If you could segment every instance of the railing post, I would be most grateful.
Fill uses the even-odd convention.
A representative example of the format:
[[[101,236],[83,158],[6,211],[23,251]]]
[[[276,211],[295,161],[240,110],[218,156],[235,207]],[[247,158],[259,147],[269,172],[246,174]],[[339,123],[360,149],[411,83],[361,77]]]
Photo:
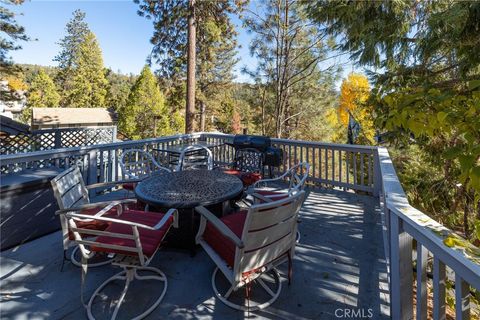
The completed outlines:
[[[469,284],[462,279],[460,275],[455,274],[455,309],[456,319],[463,320],[470,319],[470,301],[469,297],[470,293],[470,289]]]
[[[373,182],[374,186],[373,196],[375,197],[379,197],[382,187],[382,179],[380,165],[380,161],[379,157],[378,148],[374,148],[376,149],[373,152],[374,167],[373,170]]]
[[[390,213],[390,221],[391,225],[390,234],[391,251],[390,258],[391,303],[392,319],[397,320],[409,320],[413,318],[413,281],[412,258],[412,239],[410,235],[403,231],[402,220],[393,212]]]
[[[54,148],[57,149],[61,148],[62,147],[61,138],[61,131],[59,130],[55,130],[54,141]]]
[[[434,255],[433,272],[433,318],[436,320],[446,320],[446,271],[445,264],[441,261]]]
[[[90,152],[89,150],[88,167],[88,176],[87,183],[90,185],[98,182],[97,179],[97,150],[91,150]],[[95,195],[95,190],[90,190],[89,192],[89,196],[92,197]]]
[[[428,315],[427,308],[427,271],[428,251],[421,243],[417,241],[417,262],[416,271],[417,275],[416,282],[416,318],[420,320],[427,320]]]

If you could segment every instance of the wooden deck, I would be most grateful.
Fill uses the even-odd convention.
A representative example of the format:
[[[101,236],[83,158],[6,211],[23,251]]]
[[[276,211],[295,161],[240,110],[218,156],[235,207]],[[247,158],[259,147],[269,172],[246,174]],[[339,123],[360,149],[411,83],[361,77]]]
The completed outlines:
[[[248,314],[228,308],[215,299],[210,282],[214,265],[199,247],[197,255],[192,258],[187,253],[170,250],[162,250],[151,264],[165,272],[168,278],[168,291],[162,303],[147,319],[263,319],[335,319],[353,311],[377,319],[389,318],[389,299],[386,266],[378,200],[372,197],[331,190],[314,189],[310,191],[302,210],[299,228],[301,236],[293,266],[293,283],[289,287],[284,276],[284,287],[278,300],[270,307],[262,311]],[[80,269],[67,262],[61,273],[62,251],[60,232],[57,232],[1,253],[1,288],[0,315],[2,319],[82,319],[87,317],[80,300]],[[156,290],[153,286],[132,286],[121,310],[121,319],[127,319],[148,301],[148,290]],[[111,266],[89,269],[86,282],[85,298],[87,299],[98,285],[119,270]],[[93,311],[99,313],[110,307],[107,303],[98,302]],[[109,288],[119,295],[120,283],[117,288]]]

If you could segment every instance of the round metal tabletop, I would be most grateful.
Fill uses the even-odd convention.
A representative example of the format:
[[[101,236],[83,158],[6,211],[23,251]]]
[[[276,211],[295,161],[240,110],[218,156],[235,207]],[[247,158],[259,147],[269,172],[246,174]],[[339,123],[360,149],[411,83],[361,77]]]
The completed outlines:
[[[155,173],[139,183],[135,189],[135,193],[138,199],[144,202],[154,206],[166,208],[193,208],[199,205],[207,206],[220,203],[234,198],[241,194],[243,190],[243,185],[241,180],[235,176],[224,173],[218,170],[189,170],[177,172],[161,172]]]

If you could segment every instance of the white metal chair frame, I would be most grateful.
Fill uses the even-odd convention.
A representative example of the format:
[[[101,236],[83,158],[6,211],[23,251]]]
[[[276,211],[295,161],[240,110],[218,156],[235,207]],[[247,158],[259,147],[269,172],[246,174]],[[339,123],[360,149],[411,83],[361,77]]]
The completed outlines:
[[[142,319],[153,311],[160,303],[165,295],[168,284],[166,276],[162,271],[149,265],[159,248],[159,246],[150,257],[145,257],[140,239],[139,229],[158,230],[162,228],[172,216],[173,218],[173,226],[178,229],[178,211],[175,209],[169,209],[158,223],[153,227],[139,223],[129,221],[116,218],[103,217],[101,212],[94,216],[93,219],[113,223],[121,224],[131,226],[132,234],[118,233],[80,228],[77,227],[76,221],[83,219],[91,219],[92,217],[87,215],[70,212],[65,213],[66,218],[82,254],[82,279],[81,298],[82,302],[87,309],[88,318],[91,320],[95,319],[92,312],[92,306],[95,299],[103,289],[110,283],[116,280],[124,280],[125,284],[119,299],[116,305],[111,320],[116,318],[126,295],[130,284],[134,279],[139,280],[156,280],[164,282],[164,287],[158,299],[145,311],[133,319]],[[89,249],[90,246],[95,246],[115,250],[135,253],[137,255],[127,255],[117,253],[111,264],[125,269],[105,281],[98,287],[92,295],[87,305],[83,301],[83,284],[87,269],[85,262],[93,256],[96,252]],[[82,237],[89,234],[96,236],[106,236],[113,238],[129,239],[134,241],[135,247],[108,244],[95,241],[96,238],[86,240]],[[142,276],[138,274],[138,270],[149,271],[157,274],[155,275]],[[169,232],[166,230],[165,235]]]
[[[302,162],[292,167],[287,171],[279,177],[268,179],[264,179],[260,180],[253,184],[248,193],[258,195],[257,191],[267,187],[269,191],[283,192],[283,194],[276,195],[272,195],[264,196],[273,199],[278,197],[282,197],[285,193],[290,196],[304,189],[307,178],[308,180],[310,169],[310,165],[306,162]],[[289,185],[287,189],[283,188],[279,188],[278,186],[271,187],[272,183],[284,181],[285,179],[289,179]]]
[[[127,176],[130,179],[140,179],[145,177],[156,171],[161,170],[168,172],[171,172],[171,170],[162,166],[154,159],[152,155],[144,150],[138,149],[128,149],[121,154],[119,158],[119,163],[123,174]]]
[[[217,298],[228,306],[235,309],[252,311],[266,308],[277,299],[281,291],[281,282],[276,267],[285,262],[289,261],[289,282],[291,275],[291,261],[293,257],[296,243],[295,238],[297,226],[297,217],[305,196],[305,191],[300,191],[290,197],[281,200],[252,205],[248,210],[241,238],[237,237],[223,222],[207,209],[201,206],[194,209],[201,214],[200,226],[196,239],[197,244],[201,245],[217,266],[212,276],[212,286]],[[229,266],[203,238],[207,222],[212,224],[220,233],[235,244],[235,256],[233,268]],[[245,286],[250,286],[255,280],[271,297],[268,301],[251,304],[247,298],[247,306],[233,303],[229,298],[233,292]],[[216,285],[215,280],[219,269],[229,282],[231,286],[225,294],[221,294]],[[260,277],[268,272],[272,272],[277,286],[275,292],[269,287],[265,283]]]
[[[69,237],[69,228],[64,214],[68,212],[80,212],[84,210],[99,208],[97,214],[104,214],[114,207],[118,207],[117,212],[121,211],[124,205],[136,203],[136,199],[125,199],[118,201],[111,201],[90,203],[89,190],[95,189],[112,187],[124,183],[125,181],[110,182],[85,185],[82,175],[78,166],[74,166],[64,171],[51,180],[52,188],[60,210],[55,213],[59,215],[62,231],[64,253],[61,270],[63,270],[65,260],[67,260],[66,255],[67,250],[72,246],[76,246],[71,253],[70,260],[74,265],[80,267],[81,263],[76,258],[76,254],[78,250],[78,246]],[[89,264],[92,268],[110,263],[111,259],[100,262]],[[91,221],[91,216],[83,221]]]
[[[205,151],[207,155],[207,161],[206,166],[207,170],[213,170],[213,155],[210,149],[202,145],[191,145],[182,150],[178,161],[178,165],[176,166],[175,171],[180,171],[188,169],[197,169],[201,165],[206,165],[204,164],[200,164],[195,161],[198,161],[197,157],[192,159],[187,157],[187,153],[194,151]],[[203,158],[205,156],[200,156]]]
[[[304,190],[306,181],[309,177],[310,167],[309,163],[305,162],[301,162],[291,168],[279,177],[268,179],[263,179],[258,181],[247,191],[247,195],[251,196],[255,199],[267,202],[281,198],[283,198],[286,194],[290,196],[302,190]],[[290,180],[288,189],[280,188],[277,186],[273,187],[269,186],[273,183],[283,181],[286,179]],[[257,192],[263,188],[268,188],[268,191],[273,191],[278,194],[266,195],[262,195]],[[300,232],[297,229],[296,238],[297,243],[300,242],[301,236]]]

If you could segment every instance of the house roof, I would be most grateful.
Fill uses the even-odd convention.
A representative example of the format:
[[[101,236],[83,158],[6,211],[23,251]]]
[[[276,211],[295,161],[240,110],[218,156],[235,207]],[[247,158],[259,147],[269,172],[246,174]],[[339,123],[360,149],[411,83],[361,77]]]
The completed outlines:
[[[105,108],[32,108],[32,126],[49,125],[83,124],[115,123],[115,117],[114,113]]]
[[[0,115],[0,131],[3,132],[7,133],[9,135],[15,135],[19,133],[28,133],[29,131],[29,126],[2,115]]]

